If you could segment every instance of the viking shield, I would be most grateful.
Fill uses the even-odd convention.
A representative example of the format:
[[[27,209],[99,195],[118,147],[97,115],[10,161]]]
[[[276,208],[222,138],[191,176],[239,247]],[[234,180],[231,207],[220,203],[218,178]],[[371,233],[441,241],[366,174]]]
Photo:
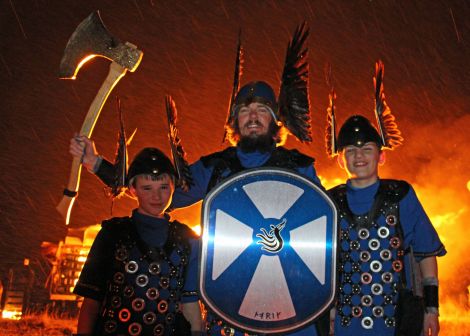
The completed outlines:
[[[335,297],[335,281],[337,233],[336,228],[336,210],[334,204],[324,191],[310,180],[292,171],[274,168],[261,168],[244,171],[217,185],[203,200],[202,217],[203,229],[199,279],[201,297],[205,304],[228,325],[251,333],[282,333],[296,330],[314,321],[319,315],[330,307]]]

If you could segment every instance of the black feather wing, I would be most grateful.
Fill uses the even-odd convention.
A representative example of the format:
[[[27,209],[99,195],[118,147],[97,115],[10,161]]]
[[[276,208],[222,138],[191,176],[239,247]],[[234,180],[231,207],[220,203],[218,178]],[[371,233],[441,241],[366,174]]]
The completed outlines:
[[[167,95],[165,99],[169,130],[168,134],[172,156],[175,167],[177,173],[178,183],[181,188],[185,191],[189,190],[189,189],[193,182],[191,174],[188,163],[186,159],[186,154],[181,143],[181,139],[179,137],[177,126],[177,111],[175,103],[171,96]]]
[[[325,133],[326,150],[328,155],[332,157],[336,155],[337,153],[336,130],[335,104],[336,94],[333,88],[329,95],[329,105],[327,109],[327,127]]]
[[[237,50],[235,62],[234,76],[233,81],[233,86],[227,113],[227,117],[225,125],[228,126],[232,124],[234,116],[232,107],[236,96],[239,90],[240,86],[241,77],[243,73],[244,54],[243,49],[241,42],[241,31],[239,31]],[[225,130],[222,142],[225,142],[227,135],[227,131]]]
[[[325,68],[325,79],[327,84],[331,89],[329,95],[329,104],[327,110],[327,126],[325,132],[325,142],[327,154],[331,157],[333,157],[337,155],[336,123],[335,109],[336,109],[335,103],[336,97],[336,93],[333,86],[332,81],[332,75],[331,64],[328,63]]]
[[[395,118],[386,102],[383,85],[384,71],[384,64],[379,60],[376,64],[376,73],[374,78],[375,96],[375,113],[380,133],[384,147],[392,149],[402,144],[404,140],[396,123]]]
[[[309,32],[306,21],[296,28],[295,32],[292,39],[288,45],[281,83],[279,98],[279,108],[280,120],[288,130],[302,142],[312,142],[309,96],[308,91],[308,76],[309,68],[307,60],[308,50],[304,45],[308,37]]]
[[[120,128],[119,130],[117,148],[114,163],[114,179],[112,187],[111,185],[110,196],[113,198],[119,197],[125,192],[126,186],[127,170],[128,162],[127,143],[125,130],[123,116],[120,99],[118,97],[117,101],[119,117]]]

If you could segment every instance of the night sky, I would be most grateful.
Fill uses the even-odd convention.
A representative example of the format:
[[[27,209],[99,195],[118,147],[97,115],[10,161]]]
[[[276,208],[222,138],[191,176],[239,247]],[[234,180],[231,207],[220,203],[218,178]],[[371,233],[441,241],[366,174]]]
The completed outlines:
[[[456,257],[464,245],[457,242],[460,230],[469,230],[463,224],[469,213],[469,158],[467,152],[470,124],[470,52],[470,2],[463,0],[433,1],[337,0],[234,1],[224,0],[205,1],[111,0],[106,1],[36,0],[0,0],[0,270],[25,257],[37,258],[41,241],[57,242],[65,237],[66,229],[63,219],[55,209],[69,176],[71,157],[68,153],[69,140],[81,126],[89,106],[107,74],[109,61],[98,57],[81,69],[75,81],[58,79],[59,64],[67,41],[78,24],[94,10],[100,10],[102,19],[112,34],[121,40],[131,42],[144,52],[142,63],[135,73],[128,73],[115,88],[103,109],[92,136],[100,153],[113,160],[118,128],[116,96],[120,97],[128,134],[138,129],[129,151],[131,157],[145,146],[156,146],[169,153],[163,96],[171,93],[178,107],[180,135],[191,163],[203,155],[225,148],[221,142],[231,86],[238,31],[242,29],[242,40],[245,50],[245,65],[242,84],[252,80],[266,80],[278,90],[287,43],[296,25],[306,20],[309,26],[310,97],[314,139],[311,145],[299,144],[291,136],[286,145],[316,157],[316,170],[329,184],[336,177],[344,179],[344,174],[337,166],[335,160],[327,158],[324,148],[324,131],[329,88],[325,82],[324,70],[327,63],[332,65],[333,80],[337,94],[337,118],[340,123],[357,112],[373,119],[373,87],[374,63],[381,58],[385,65],[385,95],[405,139],[404,145],[389,154],[380,176],[405,179],[417,186],[418,194],[427,200],[426,207],[436,216],[450,216],[449,225],[438,232],[456,232],[445,237],[448,248]],[[82,174],[80,193],[72,213],[71,227],[80,227],[97,223],[110,216],[111,201],[104,194],[102,184],[85,170]],[[113,215],[120,216],[128,214],[134,203],[127,199],[115,200]],[[182,219],[197,224],[198,211],[180,214]],[[470,277],[467,270],[462,276],[470,283]]]

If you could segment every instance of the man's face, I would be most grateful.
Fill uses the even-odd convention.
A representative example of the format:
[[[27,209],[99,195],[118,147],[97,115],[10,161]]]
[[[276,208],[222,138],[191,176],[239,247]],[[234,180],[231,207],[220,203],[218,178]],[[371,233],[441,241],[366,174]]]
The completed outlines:
[[[264,135],[268,133],[270,123],[274,120],[271,113],[267,106],[261,103],[253,102],[247,106],[243,106],[238,112],[237,120],[241,137],[250,137],[255,138],[261,135]]]
[[[135,183],[135,187],[131,185],[130,190],[137,198],[139,205],[138,212],[145,215],[159,218],[163,218],[165,212],[171,203],[174,190],[174,182],[168,174],[159,175],[156,180],[152,180],[150,177],[143,175],[136,177]]]
[[[354,187],[366,187],[376,182],[378,178],[378,165],[384,163],[384,157],[383,152],[380,151],[376,143],[372,142],[368,142],[364,146],[360,147],[351,145],[344,148],[340,154],[339,160],[340,166],[346,170]]]

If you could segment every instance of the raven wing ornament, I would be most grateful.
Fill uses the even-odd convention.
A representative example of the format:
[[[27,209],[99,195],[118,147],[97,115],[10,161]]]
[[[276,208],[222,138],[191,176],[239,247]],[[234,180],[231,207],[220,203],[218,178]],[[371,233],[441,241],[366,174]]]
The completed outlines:
[[[114,203],[114,199],[119,198],[126,193],[127,189],[127,181],[128,159],[128,154],[127,147],[131,142],[133,138],[136,133],[137,128],[133,133],[129,139],[127,139],[124,124],[123,114],[120,100],[121,99],[117,98],[117,103],[119,119],[120,128],[119,129],[117,146],[115,158],[113,165],[113,175],[112,184],[107,187],[105,191],[106,195],[112,199],[111,210],[111,215]]]
[[[376,73],[374,78],[373,78],[375,90],[375,113],[378,125],[379,131],[384,147],[389,149],[393,149],[403,143],[403,139],[395,121],[395,118],[386,102],[383,85],[384,71],[384,64],[379,60],[376,64]]]
[[[308,49],[304,45],[308,37],[309,32],[306,21],[296,28],[295,32],[292,39],[288,45],[284,67],[281,82],[279,97],[279,108],[280,120],[289,131],[302,142],[312,142],[311,129],[311,124],[308,89],[308,74],[309,68],[307,60]]]
[[[334,87],[332,83],[332,79],[331,64],[327,64],[325,71],[325,75],[327,84],[330,88],[329,99],[329,105],[327,109],[327,127],[325,133],[326,150],[328,155],[331,157],[333,157],[337,155],[336,123],[335,111],[336,105],[335,107],[336,93]]]
[[[240,83],[241,77],[243,73],[244,53],[243,48],[241,42],[241,29],[239,32],[237,50],[235,62],[234,76],[233,81],[233,86],[229,104],[225,126],[224,134],[222,142],[225,142],[227,138],[227,127],[233,124],[234,114],[233,105],[237,94],[240,88]]]
[[[188,191],[192,183],[192,178],[188,163],[186,159],[186,154],[181,143],[181,139],[179,137],[177,126],[177,111],[175,103],[171,96],[167,95],[165,98],[168,123],[169,130],[168,134],[170,145],[172,155],[175,167],[177,173],[178,183],[182,190]]]

